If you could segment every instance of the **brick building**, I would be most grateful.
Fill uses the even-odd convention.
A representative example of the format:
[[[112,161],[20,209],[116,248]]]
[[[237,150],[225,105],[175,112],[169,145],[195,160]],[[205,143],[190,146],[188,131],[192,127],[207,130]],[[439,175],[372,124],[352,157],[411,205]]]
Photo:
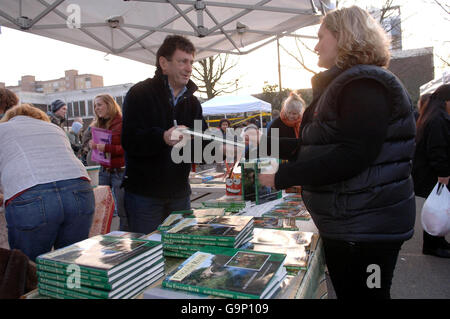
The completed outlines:
[[[103,77],[98,75],[90,74],[78,74],[78,70],[65,70],[65,77],[43,81],[37,81],[34,75],[26,75],[22,77],[17,86],[8,86],[7,88],[15,92],[24,92],[49,93],[61,92],[94,88],[103,87]]]

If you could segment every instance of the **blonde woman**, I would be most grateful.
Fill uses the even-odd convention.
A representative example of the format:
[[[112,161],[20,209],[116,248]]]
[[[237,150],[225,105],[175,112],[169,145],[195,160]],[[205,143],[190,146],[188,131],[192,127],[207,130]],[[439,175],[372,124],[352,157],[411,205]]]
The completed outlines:
[[[319,40],[315,48],[319,57],[318,66],[328,69],[312,78],[313,102],[305,111],[300,129],[300,139],[292,146],[297,162],[280,165],[278,172],[272,175],[261,175],[260,183],[282,189],[301,184],[303,199],[319,231],[324,244],[325,258],[332,282],[338,298],[390,298],[390,287],[399,251],[403,242],[413,236],[415,217],[415,204],[411,168],[415,144],[415,124],[412,105],[407,92],[397,78],[385,68],[389,62],[389,40],[380,25],[366,11],[355,6],[332,11],[324,17],[318,33]]]
[[[95,121],[90,126],[110,130],[112,131],[112,139],[110,144],[96,144],[91,140],[89,143],[90,148],[99,150],[110,155],[111,161],[109,165],[102,164],[99,174],[99,185],[109,185],[112,190],[115,203],[115,215],[118,215],[120,219],[120,230],[128,231],[128,223],[124,207],[124,192],[121,186],[124,173],[124,151],[121,145],[122,119],[122,112],[120,107],[111,95],[107,94],[103,94],[95,97],[94,102]]]
[[[271,136],[271,129],[279,129],[278,135],[279,137],[294,138],[299,138],[299,131],[302,118],[305,108],[305,103],[301,96],[295,93],[296,92],[291,92],[289,96],[283,104],[279,117],[273,120],[268,128],[268,136]]]
[[[75,156],[65,132],[50,122],[49,117],[42,111],[28,104],[22,104],[8,110],[0,123],[0,184],[4,191],[5,215],[8,227],[8,241],[11,249],[19,249],[34,261],[38,255],[69,245],[87,238],[89,233],[95,208],[95,200],[86,169]]]

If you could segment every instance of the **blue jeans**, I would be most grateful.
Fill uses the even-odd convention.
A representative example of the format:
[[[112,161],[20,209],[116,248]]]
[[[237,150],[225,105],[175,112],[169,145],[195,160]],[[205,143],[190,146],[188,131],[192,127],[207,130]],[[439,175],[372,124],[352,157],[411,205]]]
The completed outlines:
[[[8,240],[11,249],[19,249],[33,261],[40,255],[51,251],[52,247],[56,249],[64,247],[88,238],[95,208],[95,200],[91,185],[88,181],[79,178],[37,185],[29,189],[19,196],[13,199],[5,208],[5,214],[8,230]]]
[[[190,200],[190,196],[174,199],[163,199],[143,196],[125,191],[125,207],[129,220],[130,231],[133,232],[148,234],[156,230],[157,228],[172,211],[187,210],[191,209]]]
[[[129,231],[128,220],[127,215],[124,208],[124,189],[120,187],[123,178],[124,172],[108,172],[102,167],[99,173],[99,185],[107,185],[111,187],[115,205],[115,215],[119,215],[120,223],[119,230],[124,231]]]

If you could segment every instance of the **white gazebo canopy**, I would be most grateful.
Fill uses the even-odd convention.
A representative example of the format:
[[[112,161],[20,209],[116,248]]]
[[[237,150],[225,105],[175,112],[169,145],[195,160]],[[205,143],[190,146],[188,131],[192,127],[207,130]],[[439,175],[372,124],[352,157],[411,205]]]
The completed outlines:
[[[240,96],[226,95],[228,96],[217,96],[207,101],[202,104],[203,114],[204,116],[222,114],[232,114],[248,112],[271,112],[271,104],[267,102],[258,99],[250,95]]]
[[[199,0],[1,0],[0,11],[0,25],[51,38],[154,65],[155,61],[156,51],[168,34],[184,35],[192,41],[197,49],[196,60],[220,53],[243,54],[248,53],[278,38],[286,36],[294,36],[294,31],[319,23],[321,15],[334,8],[335,1],[329,0],[221,0],[217,1]]]
[[[437,77],[431,81],[425,84],[420,87],[420,94],[422,95],[428,93],[432,93],[440,86],[444,84],[450,84],[450,69],[446,69],[442,74],[440,77]]]

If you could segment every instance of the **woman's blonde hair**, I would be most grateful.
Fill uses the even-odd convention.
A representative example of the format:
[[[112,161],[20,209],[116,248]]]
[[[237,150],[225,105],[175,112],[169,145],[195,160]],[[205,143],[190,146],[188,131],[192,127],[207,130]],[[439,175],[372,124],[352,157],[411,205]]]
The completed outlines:
[[[330,12],[323,18],[322,23],[337,39],[337,43],[338,55],[336,61],[336,65],[342,69],[347,69],[358,64],[374,65],[382,67],[387,67],[390,60],[390,51],[389,53],[390,39],[379,23],[366,11],[356,6],[353,6],[348,8],[344,8]]]
[[[285,112],[289,109],[295,109],[299,111],[299,113],[302,113],[302,111],[305,107],[306,103],[305,102],[302,98],[300,94],[291,91],[289,97],[284,101],[281,112]]]
[[[91,125],[92,126],[107,129],[111,128],[110,127],[111,123],[117,115],[118,113],[121,117],[122,116],[122,112],[120,107],[111,95],[107,94],[100,94],[95,97],[94,102],[94,109],[95,119]],[[95,111],[95,101],[98,97],[99,98],[107,105],[107,114],[105,118],[100,118]]]
[[[0,121],[1,122],[6,122],[13,118],[17,116],[27,116],[31,117],[35,119],[46,121],[46,122],[50,122],[50,120],[46,113],[30,104],[21,104],[16,106],[15,106],[8,110]]]

